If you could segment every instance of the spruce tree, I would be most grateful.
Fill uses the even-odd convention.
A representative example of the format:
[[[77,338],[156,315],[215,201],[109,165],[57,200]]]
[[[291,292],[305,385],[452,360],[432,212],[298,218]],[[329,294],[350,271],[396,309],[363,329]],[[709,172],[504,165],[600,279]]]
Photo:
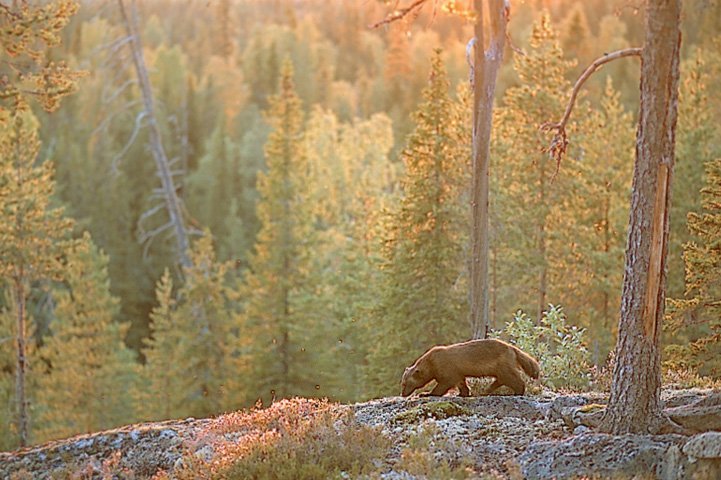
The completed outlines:
[[[281,70],[278,94],[271,97],[266,117],[272,129],[265,147],[267,172],[258,176],[258,191],[261,196],[256,210],[261,226],[243,288],[245,300],[243,319],[253,341],[250,353],[254,380],[251,384],[255,397],[266,399],[287,397],[293,395],[322,395],[325,391],[324,379],[333,367],[319,360],[327,349],[319,340],[331,314],[323,304],[319,272],[318,238],[314,226],[314,218],[307,159],[303,139],[304,126],[301,102],[295,91],[292,64],[286,59]]]
[[[229,276],[230,263],[221,263],[216,260],[210,235],[207,231],[204,236],[195,242],[190,254],[193,267],[184,269],[184,284],[175,293],[170,275],[166,270],[157,287],[157,305],[151,314],[151,336],[143,350],[146,360],[141,377],[145,386],[137,395],[139,414],[145,419],[173,418],[191,416],[205,416],[240,407],[244,400],[242,381],[245,375],[242,368],[236,314],[237,297]]]
[[[136,364],[133,353],[122,343],[128,326],[114,321],[114,317],[118,312],[118,299],[110,295],[107,268],[108,258],[100,252],[87,234],[67,253],[63,286],[55,289],[53,296],[55,301],[54,318],[50,325],[51,335],[46,337],[37,354],[45,371],[36,373],[37,395],[37,438],[45,440],[105,429],[132,422],[134,418],[131,392],[135,385]]]
[[[688,344],[675,346],[669,350],[671,362],[696,369],[702,373],[717,376],[721,373],[721,363],[719,359],[721,343],[721,157],[708,162],[705,167],[705,186],[701,189],[702,213],[688,213],[688,229],[692,236],[692,240],[684,245],[683,257],[686,271],[685,280],[686,288],[684,298],[669,301],[670,305],[669,312],[672,322],[670,327],[674,330],[682,330],[691,337]]]
[[[379,302],[367,328],[371,339],[366,372],[366,387],[371,395],[396,394],[403,369],[426,349],[436,344],[460,341],[467,338],[468,325],[465,310],[465,290],[460,279],[465,267],[462,258],[468,214],[462,200],[462,193],[467,182],[470,139],[466,137],[459,104],[450,99],[448,91],[449,85],[439,50],[433,56],[429,82],[423,93],[423,101],[414,114],[415,127],[402,153],[406,171],[401,183],[403,195],[399,206],[384,219],[382,279]]]
[[[380,113],[367,120],[355,119],[351,122],[341,123],[332,112],[314,109],[306,125],[305,137],[312,191],[310,195],[315,206],[313,213],[323,248],[316,251],[317,261],[323,266],[321,279],[323,300],[332,316],[325,332],[328,336],[326,361],[335,366],[326,380],[326,390],[334,400],[356,401],[362,398],[361,367],[368,349],[361,320],[368,316],[376,298],[375,285],[378,279],[379,244],[376,240],[378,211],[391,201],[392,191],[397,178],[397,167],[388,157],[393,144],[392,127],[389,117]]]

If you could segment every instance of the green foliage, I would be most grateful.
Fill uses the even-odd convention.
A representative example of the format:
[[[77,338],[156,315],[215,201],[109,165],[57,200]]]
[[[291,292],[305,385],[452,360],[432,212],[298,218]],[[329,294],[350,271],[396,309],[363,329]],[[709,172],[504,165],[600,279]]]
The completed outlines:
[[[669,312],[678,328],[686,322],[702,325],[688,345],[678,347],[671,351],[674,360],[682,365],[698,369],[703,373],[719,374],[718,354],[721,343],[721,267],[721,210],[720,206],[721,192],[721,158],[706,163],[705,187],[701,190],[703,209],[703,214],[688,213],[688,227],[695,240],[684,245],[684,260],[686,267],[686,291],[683,299],[671,300]]]
[[[6,121],[12,113],[19,109],[27,108],[29,98],[34,98],[45,110],[50,111],[57,109],[61,98],[75,91],[76,87],[75,83],[80,74],[69,69],[65,62],[57,62],[49,59],[48,48],[59,44],[61,40],[60,32],[67,24],[71,16],[75,14],[79,6],[74,0],[56,0],[37,5],[26,2],[14,2],[0,6],[0,125]]]
[[[522,309],[535,312],[536,318],[540,318],[547,303],[546,298],[565,298],[580,295],[567,287],[575,288],[574,280],[567,278],[570,265],[575,264],[576,226],[572,208],[576,201],[579,151],[573,150],[567,154],[561,171],[556,175],[556,165],[545,151],[551,139],[539,126],[550,119],[560,118],[565,106],[564,99],[571,86],[566,77],[574,63],[565,59],[549,15],[545,12],[533,25],[529,49],[524,56],[514,55],[514,67],[521,81],[520,85],[507,89],[497,110],[493,133],[494,150],[498,152],[499,160],[492,172],[497,178],[492,184],[492,244],[498,259],[493,290],[494,303],[500,311]],[[568,125],[571,131],[576,131],[576,125]]]
[[[47,336],[36,354],[39,364],[35,367],[36,403],[36,440],[44,440],[65,437],[80,433],[105,429],[129,423],[135,419],[132,407],[131,393],[135,386],[137,365],[134,356],[122,343],[127,327],[114,321],[114,316],[117,312],[118,300],[110,295],[107,271],[107,257],[97,250],[87,233],[67,254],[64,275],[64,286],[55,290],[53,297],[55,302],[54,317],[50,325],[51,335]],[[42,364],[45,371],[40,372]]]
[[[538,360],[541,366],[542,382],[549,387],[556,389],[560,388],[576,390],[583,390],[588,388],[590,384],[590,376],[589,353],[586,347],[586,330],[573,325],[569,325],[561,307],[550,305],[538,323],[522,311],[517,311],[512,322],[507,322],[502,334],[509,338],[512,343]]]
[[[217,262],[208,232],[195,242],[191,251],[192,267],[184,271],[185,282],[174,295],[172,281],[167,271],[159,282],[157,292],[158,304],[151,315],[152,335],[143,351],[147,361],[142,369],[142,388],[138,393],[137,406],[140,416],[145,419],[174,418],[190,416],[206,416],[236,407],[244,401],[244,388],[238,384],[246,373],[243,367],[242,344],[234,307],[237,295],[228,275],[230,264]]]
[[[383,259],[378,302],[369,325],[370,334],[365,385],[371,395],[384,395],[396,393],[403,368],[433,344],[457,341],[466,337],[465,290],[459,281],[465,268],[462,255],[466,234],[465,210],[462,200],[466,181],[469,146],[460,106],[449,97],[447,80],[440,53],[435,52],[429,82],[423,94],[424,100],[414,115],[416,125],[402,154],[406,171],[401,183],[403,195],[398,206],[390,210],[384,222],[382,254]]]
[[[12,313],[15,323],[10,335],[17,340],[12,343],[6,341],[2,348],[14,349],[18,365],[13,371],[16,381],[16,389],[12,400],[18,407],[15,419],[18,424],[19,441],[21,445],[27,443],[29,434],[28,385],[28,321],[27,304],[35,282],[62,278],[63,272],[62,257],[72,244],[67,238],[74,224],[71,220],[64,217],[62,209],[50,207],[55,184],[52,178],[53,169],[50,163],[35,164],[39,148],[36,119],[29,110],[17,109],[9,117],[9,128],[0,129],[0,278],[7,289],[10,308],[4,307],[0,314]]]
[[[62,208],[52,208],[51,199],[54,192],[53,167],[49,161],[36,165],[36,160],[40,146],[37,131],[37,119],[28,111],[15,113],[11,118],[9,128],[0,129],[0,225],[0,276],[8,282],[23,283],[42,278],[59,278],[63,270],[61,258],[64,247],[60,241],[66,237],[73,225],[72,220],[63,217]]]
[[[268,171],[258,176],[259,199],[257,213],[261,226],[250,262],[250,270],[243,283],[244,304],[243,321],[254,341],[249,352],[253,371],[249,389],[255,396],[284,398],[293,395],[323,395],[326,378],[333,373],[333,367],[322,358],[333,348],[335,341],[328,333],[332,318],[324,294],[320,272],[324,269],[323,257],[315,254],[324,250],[315,225],[312,179],[308,177],[308,161],[304,136],[303,114],[293,81],[293,67],[287,59],[281,71],[278,94],[272,97],[266,117],[272,128],[264,149]]]

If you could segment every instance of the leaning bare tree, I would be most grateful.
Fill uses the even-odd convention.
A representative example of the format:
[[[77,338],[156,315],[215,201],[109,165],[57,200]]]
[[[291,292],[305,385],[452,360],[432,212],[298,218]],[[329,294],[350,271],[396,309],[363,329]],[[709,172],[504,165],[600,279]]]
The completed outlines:
[[[472,59],[471,68],[471,79],[473,91],[472,163],[471,198],[471,249],[469,261],[469,318],[472,338],[483,338],[488,336],[490,323],[489,314],[489,182],[490,144],[493,106],[498,72],[502,63],[510,5],[508,0],[488,0],[488,25],[484,20],[483,0],[474,0],[472,12],[461,12],[474,19],[474,38],[468,43],[467,56]],[[415,0],[402,7],[397,7],[373,27],[387,24],[417,13],[426,3],[438,4],[440,0]]]
[[[601,65],[617,58],[632,55],[641,55],[641,90],[629,227],[615,365],[610,401],[601,423],[601,429],[615,434],[636,433],[654,433],[674,430],[676,426],[663,414],[660,398],[661,374],[659,341],[664,310],[671,182],[673,174],[678,95],[681,0],[647,0],[646,5],[644,48],[628,49],[606,55],[592,64],[582,75],[574,87],[569,105],[560,123],[546,126],[557,131],[551,148],[559,161],[566,147],[565,125],[579,89],[585,80]]]
[[[167,157],[162,141],[155,112],[153,93],[144,58],[140,35],[138,31],[137,12],[135,0],[131,0],[129,14],[126,9],[123,0],[118,0],[119,9],[122,15],[128,36],[137,77],[143,100],[144,109],[140,116],[146,121],[149,130],[150,144],[159,177],[161,181],[161,190],[165,208],[170,220],[164,225],[144,234],[140,241],[146,241],[168,229],[172,229],[176,241],[177,261],[184,268],[191,267],[191,260],[188,252],[189,248],[188,231],[183,218],[181,204],[173,179],[170,163]],[[151,216],[163,207],[159,205],[145,213],[144,217]]]

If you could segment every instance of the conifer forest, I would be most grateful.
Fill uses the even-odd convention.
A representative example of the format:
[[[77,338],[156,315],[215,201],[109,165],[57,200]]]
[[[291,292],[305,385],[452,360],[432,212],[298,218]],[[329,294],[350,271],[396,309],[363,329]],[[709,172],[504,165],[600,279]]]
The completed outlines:
[[[653,417],[655,391],[635,392],[618,385],[719,382],[721,369],[721,0],[678,0],[292,0],[0,0],[0,451],[142,421],[209,416],[293,397],[324,398],[345,404],[399,394],[403,370],[431,346],[490,336],[515,344],[540,360],[544,387],[570,391],[611,390],[606,422],[609,431],[625,431],[615,411]],[[628,379],[619,365],[641,363],[648,377]]]

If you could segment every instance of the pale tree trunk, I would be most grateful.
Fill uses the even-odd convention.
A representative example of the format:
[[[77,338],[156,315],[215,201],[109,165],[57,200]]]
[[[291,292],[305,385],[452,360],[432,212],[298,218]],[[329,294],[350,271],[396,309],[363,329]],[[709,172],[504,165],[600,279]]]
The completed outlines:
[[[145,62],[139,33],[137,29],[137,13],[134,0],[131,3],[130,18],[126,11],[123,0],[118,0],[119,7],[126,27],[127,32],[131,39],[130,45],[132,50],[132,55],[143,100],[149,131],[151,147],[160,180],[166,208],[170,221],[169,226],[173,229],[176,242],[178,264],[187,269],[191,266],[191,261],[188,255],[189,246],[188,233],[182,217],[180,202],[173,180],[169,162],[162,143],[155,113],[152,89]]]
[[[473,59],[473,86],[474,90],[473,109],[471,212],[471,256],[469,268],[469,287],[470,321],[472,338],[484,338],[488,336],[489,328],[489,276],[488,272],[489,258],[489,180],[490,144],[493,104],[495,93],[497,75],[501,65],[505,43],[508,14],[507,4],[502,0],[489,0],[489,15],[490,33],[488,47],[485,48],[483,29],[483,0],[474,0],[474,6],[477,16],[474,28],[475,40],[475,49]]]
[[[645,42],[642,52],[640,115],[637,135],[635,163],[621,312],[616,350],[616,362],[610,399],[602,424],[603,430],[616,434],[656,432],[665,430],[669,423],[663,416],[660,400],[661,373],[659,340],[665,300],[666,260],[668,247],[670,190],[674,161],[675,132],[678,95],[681,0],[649,0],[646,7]]]
[[[28,428],[29,420],[28,405],[26,393],[27,355],[26,332],[26,311],[25,306],[26,302],[24,288],[24,276],[21,274],[19,278],[14,279],[13,291],[15,299],[17,336],[16,383],[17,423],[19,442],[19,447],[24,447],[28,445]]]

